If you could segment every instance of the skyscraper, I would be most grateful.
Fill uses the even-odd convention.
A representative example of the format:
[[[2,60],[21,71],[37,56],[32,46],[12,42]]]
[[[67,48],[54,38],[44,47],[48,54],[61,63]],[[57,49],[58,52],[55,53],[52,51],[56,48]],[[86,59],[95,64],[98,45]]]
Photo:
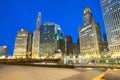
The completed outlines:
[[[112,53],[114,53],[114,57],[119,55],[116,53],[119,53],[120,55],[120,0],[99,0],[101,1],[101,5],[104,19],[105,26],[106,28],[107,36],[109,51]]]
[[[72,37],[68,35],[67,35],[62,39],[58,40],[58,44],[57,42],[58,46],[56,47],[60,50],[61,50],[63,58],[65,56],[73,57],[73,48]]]
[[[41,57],[48,57],[46,58],[50,57],[53,57],[55,52],[57,49],[57,40],[61,39],[62,37],[62,35],[60,27],[58,24],[47,22],[48,23],[44,23],[44,25],[42,25],[40,29],[41,33],[40,38],[40,53]]]
[[[72,41],[73,43],[72,38],[72,37],[68,35],[67,35],[64,37],[65,49],[64,55],[72,57],[73,55],[73,48],[72,43],[73,45]]]
[[[32,42],[32,33],[29,32],[23,29],[21,29],[17,34],[15,45],[14,52],[14,57],[17,58],[31,58]]]
[[[0,58],[6,57],[8,55],[8,51],[9,51],[7,46],[0,46]]]
[[[34,32],[33,38],[32,51],[32,58],[39,58],[40,54],[40,33],[41,19],[41,13],[39,11],[37,20],[36,24],[36,28]]]
[[[84,9],[83,19],[84,21],[84,26],[83,27],[79,29],[79,35],[80,33],[79,37],[80,41],[79,39],[80,43],[80,53],[83,55],[87,55],[94,56],[100,54],[102,49],[101,35],[99,25],[95,23],[91,12],[89,8],[88,7]]]
[[[74,43],[72,44],[73,52],[73,56],[78,57],[79,53],[80,55],[80,51],[79,48],[80,50],[79,43]]]

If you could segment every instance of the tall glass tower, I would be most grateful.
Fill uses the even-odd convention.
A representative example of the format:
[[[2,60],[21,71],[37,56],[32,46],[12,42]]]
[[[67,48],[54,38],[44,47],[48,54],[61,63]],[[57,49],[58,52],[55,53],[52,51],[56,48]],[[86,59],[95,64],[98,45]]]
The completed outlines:
[[[43,57],[48,58],[53,57],[55,52],[57,49],[58,44],[57,43],[58,40],[62,39],[62,34],[60,26],[57,24],[49,22],[45,22],[47,23],[44,23],[44,25],[41,25],[40,30],[40,57]]]
[[[104,20],[105,25],[107,34],[108,46],[111,53],[114,53],[113,57],[116,57],[120,55],[120,54],[117,53],[120,53],[120,0],[99,0],[101,1],[101,5],[103,14]]]

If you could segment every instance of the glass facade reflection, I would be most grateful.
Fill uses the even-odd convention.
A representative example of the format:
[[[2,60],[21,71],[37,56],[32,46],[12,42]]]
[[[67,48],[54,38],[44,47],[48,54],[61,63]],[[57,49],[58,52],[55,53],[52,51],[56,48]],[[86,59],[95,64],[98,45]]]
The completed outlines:
[[[53,23],[47,22],[48,23],[43,23],[45,24],[41,26],[40,29],[40,55],[46,57],[53,57],[53,55],[57,49],[57,41],[61,39],[62,39],[62,35],[61,30],[59,26],[59,25]]]

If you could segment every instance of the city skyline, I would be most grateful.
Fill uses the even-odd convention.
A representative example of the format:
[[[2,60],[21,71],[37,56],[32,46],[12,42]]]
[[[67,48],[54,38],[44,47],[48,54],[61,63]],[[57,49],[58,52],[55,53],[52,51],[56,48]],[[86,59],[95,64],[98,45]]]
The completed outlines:
[[[102,15],[100,4],[100,2],[99,0],[95,0],[94,3],[92,0],[80,1],[79,0],[73,1],[58,1],[52,0],[51,2],[47,0],[42,1],[42,0],[37,2],[37,1],[32,3],[32,0],[31,2],[25,1],[27,2],[19,1],[18,2],[14,1],[6,2],[2,1],[1,6],[2,9],[0,10],[6,10],[0,13],[1,17],[0,21],[2,22],[0,24],[1,26],[2,27],[0,32],[2,35],[2,37],[0,39],[0,45],[7,45],[9,49],[10,50],[9,55],[12,55],[13,54],[15,39],[17,32],[22,28],[26,29],[24,30],[28,30],[33,33],[36,27],[36,23],[37,13],[40,11],[42,14],[42,24],[46,22],[53,22],[59,24],[63,31],[64,35],[71,35],[73,39],[74,42],[77,42],[78,38],[78,25],[83,26],[83,21],[82,17],[83,11],[86,6],[90,7],[91,10],[95,19],[96,24],[97,23],[100,23],[100,27],[103,35],[105,32]],[[4,4],[5,3],[7,4]],[[34,5],[31,5],[32,4]],[[39,4],[41,5],[38,5]]]

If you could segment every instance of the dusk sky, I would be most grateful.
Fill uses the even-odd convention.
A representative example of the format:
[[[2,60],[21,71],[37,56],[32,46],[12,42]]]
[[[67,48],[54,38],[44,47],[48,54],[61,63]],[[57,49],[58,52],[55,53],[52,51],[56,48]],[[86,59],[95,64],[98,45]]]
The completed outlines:
[[[83,11],[85,7],[89,7],[90,8],[94,18],[95,22],[100,24],[101,31],[102,33],[102,37],[105,32],[104,23],[103,19],[102,14],[100,3],[100,0],[1,0],[0,5],[0,42],[0,46],[7,45],[9,49],[9,55],[12,55],[13,53],[15,40],[17,32],[22,28],[29,31],[33,33],[33,32],[36,27],[36,21],[38,13],[39,12],[43,13],[42,14],[42,24],[45,22],[52,22],[60,25],[63,33],[65,35],[71,35],[73,39],[74,42],[77,42],[78,38],[78,28],[79,24],[82,28],[83,24],[83,18],[82,20],[83,12]]]

